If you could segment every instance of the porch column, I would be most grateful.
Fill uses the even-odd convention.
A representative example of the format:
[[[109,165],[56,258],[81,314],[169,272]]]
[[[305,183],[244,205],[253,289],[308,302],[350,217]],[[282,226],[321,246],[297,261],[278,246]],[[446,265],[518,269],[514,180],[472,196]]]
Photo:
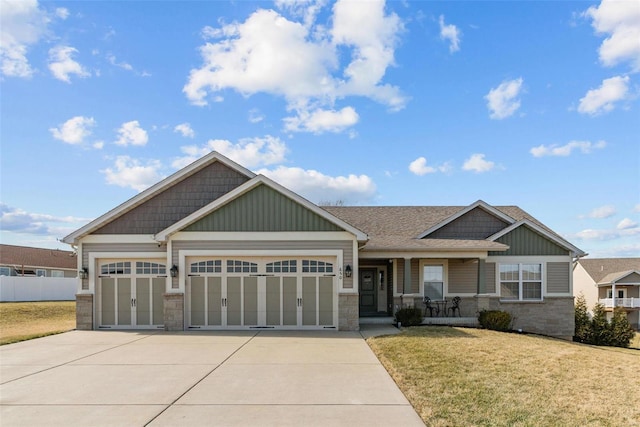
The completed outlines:
[[[478,259],[478,267],[477,290],[477,294],[486,294],[486,266],[485,259]]]
[[[616,285],[614,281],[612,284],[612,310],[615,310],[616,304]]]
[[[411,290],[411,258],[405,258],[404,261],[404,273],[403,292],[401,293],[406,294],[406,290]]]

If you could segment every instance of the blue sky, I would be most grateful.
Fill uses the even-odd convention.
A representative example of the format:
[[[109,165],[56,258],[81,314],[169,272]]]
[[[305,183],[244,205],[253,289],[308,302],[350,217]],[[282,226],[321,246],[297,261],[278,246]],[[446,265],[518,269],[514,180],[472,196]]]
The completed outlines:
[[[282,0],[274,2],[139,1],[113,2],[1,2],[0,13],[1,239],[3,243],[69,249],[57,240],[213,149],[315,201],[355,205],[468,205],[480,199],[494,205],[518,205],[592,256],[640,256],[640,1],[415,2]]]

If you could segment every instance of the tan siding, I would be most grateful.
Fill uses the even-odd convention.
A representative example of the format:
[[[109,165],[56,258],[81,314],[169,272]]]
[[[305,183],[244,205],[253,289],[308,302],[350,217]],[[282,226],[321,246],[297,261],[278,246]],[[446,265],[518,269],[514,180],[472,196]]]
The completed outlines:
[[[547,265],[547,293],[568,293],[570,290],[570,263],[566,262],[549,262]]]
[[[158,252],[158,258],[166,258],[166,247],[160,247],[156,244],[83,244],[82,248],[83,266],[88,265],[89,259],[89,254],[93,252]]]
[[[448,293],[451,294],[465,293],[469,294],[473,293],[473,294],[477,293],[478,263],[477,261],[465,260],[460,260],[450,259],[448,265]]]
[[[395,292],[398,293],[402,293],[404,281],[404,268],[405,260],[403,259],[398,259],[397,262],[397,279]]]
[[[420,276],[419,266],[420,260],[418,259],[411,259],[411,293],[418,294],[420,291],[420,282],[419,284]]]
[[[633,283],[635,284],[640,283],[640,275],[636,273],[632,273],[627,276],[616,283],[624,284],[627,283]]]
[[[486,265],[486,293],[496,293],[496,277],[495,270],[496,266],[495,263],[491,263],[487,262]]]
[[[249,178],[219,162],[215,162],[179,182],[100,228],[93,234],[154,234],[164,229],[246,182]]]

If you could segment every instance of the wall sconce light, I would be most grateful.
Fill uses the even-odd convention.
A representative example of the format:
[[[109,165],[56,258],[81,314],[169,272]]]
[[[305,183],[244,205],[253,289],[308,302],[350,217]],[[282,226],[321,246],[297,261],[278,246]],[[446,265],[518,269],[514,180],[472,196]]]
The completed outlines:
[[[170,273],[171,277],[177,277],[178,275],[178,267],[175,265],[173,265],[170,269]]]
[[[348,264],[345,268],[345,275],[348,279],[349,278],[352,276],[352,267],[349,265]]]
[[[87,267],[83,267],[82,269],[78,271],[79,278],[83,280],[87,279],[89,276],[88,268]]]

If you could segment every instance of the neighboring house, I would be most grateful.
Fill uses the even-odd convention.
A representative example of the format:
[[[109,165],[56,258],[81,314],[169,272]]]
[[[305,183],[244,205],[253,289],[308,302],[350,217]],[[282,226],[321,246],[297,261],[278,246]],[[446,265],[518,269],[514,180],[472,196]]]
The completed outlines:
[[[438,299],[462,296],[461,315],[475,317],[481,309],[504,309],[515,315],[515,328],[566,338],[573,336],[574,310],[571,265],[574,258],[585,254],[516,206],[496,207],[480,201],[465,207],[320,207],[263,176],[255,174],[214,151],[153,186],[66,237],[64,241],[78,248],[78,269],[83,272],[78,284],[77,305],[78,329],[119,328],[161,328],[173,330],[273,328],[358,330],[360,317],[390,315],[402,305],[422,306],[423,295]]]
[[[74,252],[59,250],[0,244],[0,276],[50,277],[77,277],[77,260]]]
[[[586,300],[590,312],[598,301],[604,306],[609,320],[612,316],[614,307],[622,307],[627,313],[627,318],[635,329],[640,329],[640,258],[596,258],[592,259],[580,259],[576,264],[573,272],[574,288],[574,295],[578,296],[582,293]]]

